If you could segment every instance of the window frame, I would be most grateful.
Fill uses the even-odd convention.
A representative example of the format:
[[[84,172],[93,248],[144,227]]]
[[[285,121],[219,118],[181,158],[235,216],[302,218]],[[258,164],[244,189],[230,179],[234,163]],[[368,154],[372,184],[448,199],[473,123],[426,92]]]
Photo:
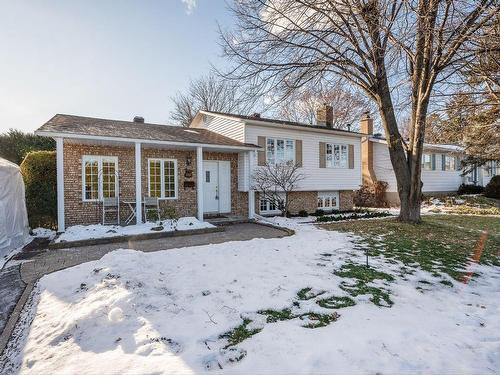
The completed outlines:
[[[422,156],[422,170],[427,171],[432,171],[433,169],[433,164],[432,160],[433,158],[432,153],[423,153]],[[428,164],[429,163],[429,168],[427,168],[425,167],[426,163],[425,158],[427,155],[429,158]]]
[[[266,137],[265,153],[266,159],[266,163],[270,164],[271,165],[275,165],[279,163],[285,163],[290,161],[294,163],[295,165],[296,161],[296,143],[295,139],[286,138],[278,137]],[[277,163],[276,159],[277,155],[277,145],[278,141],[283,141],[284,143],[284,155],[286,158],[286,146],[287,142],[292,142],[292,159],[290,160],[286,159],[282,160]],[[269,158],[268,143],[269,139],[273,141],[274,149],[274,154],[273,161],[269,163]]]
[[[177,159],[165,158],[148,158],[147,161],[148,178],[147,182],[148,186],[148,196],[151,197],[151,188],[150,163],[153,161],[160,162],[160,180],[161,196],[156,198],[160,200],[173,200],[178,199],[178,166]],[[165,197],[165,162],[174,162],[174,197]]]
[[[484,176],[487,177],[491,177],[491,178],[497,175],[498,169],[498,165],[497,161],[493,160],[489,160],[484,166],[483,171],[484,169]]]
[[[95,155],[82,155],[82,185],[81,189],[82,193],[82,202],[99,202],[103,200],[103,187],[104,183],[103,179],[102,170],[103,161],[112,161],[115,165],[115,172],[116,176],[115,185],[115,197],[119,197],[119,186],[118,169],[119,165],[117,156]],[[93,199],[86,199],[86,161],[97,161],[98,164],[97,169],[98,189],[97,192],[98,197]]]
[[[327,191],[323,192],[318,192],[317,199],[317,204],[321,198],[322,202],[322,206],[321,207],[316,204],[317,208],[317,209],[326,210],[339,210],[340,206],[340,196],[339,191]],[[325,206],[325,199],[329,197],[330,206]],[[332,198],[335,198],[336,204],[335,206],[331,206]]]
[[[456,157],[454,156],[444,154],[440,157],[444,158],[444,171],[448,172],[457,170],[456,161]],[[449,160],[452,160],[452,166],[449,164],[448,163]]]
[[[345,143],[336,143],[326,142],[325,145],[325,164],[326,168],[341,169],[348,169],[349,167],[349,144]],[[339,165],[337,166],[334,165],[334,150],[335,146],[339,146],[339,153],[340,151]],[[345,156],[346,154],[345,162],[345,166],[342,165],[342,148],[345,147]],[[332,157],[330,161],[328,158],[328,149],[329,145],[331,148],[331,153]]]

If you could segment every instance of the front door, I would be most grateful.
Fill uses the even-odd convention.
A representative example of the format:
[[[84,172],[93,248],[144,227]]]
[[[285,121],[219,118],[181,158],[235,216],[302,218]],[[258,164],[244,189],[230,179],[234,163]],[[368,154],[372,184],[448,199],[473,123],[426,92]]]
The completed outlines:
[[[230,161],[203,161],[203,189],[204,199],[203,203],[204,209],[204,213],[226,213],[231,211],[230,168]]]

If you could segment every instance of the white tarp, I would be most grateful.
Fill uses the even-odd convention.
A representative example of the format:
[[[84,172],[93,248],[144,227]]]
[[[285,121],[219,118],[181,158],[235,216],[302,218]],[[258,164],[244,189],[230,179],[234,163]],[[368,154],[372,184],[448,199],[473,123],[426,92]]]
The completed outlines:
[[[25,244],[29,238],[29,227],[25,201],[25,189],[23,179],[18,166],[4,159],[0,158],[0,261],[13,250]]]

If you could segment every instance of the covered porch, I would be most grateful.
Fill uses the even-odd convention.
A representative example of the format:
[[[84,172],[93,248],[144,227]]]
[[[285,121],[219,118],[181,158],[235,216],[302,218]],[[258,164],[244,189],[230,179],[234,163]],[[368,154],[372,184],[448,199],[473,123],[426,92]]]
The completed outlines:
[[[158,213],[162,213],[166,210],[174,210],[179,217],[195,217],[201,222],[208,220],[217,224],[235,218],[253,219],[255,214],[255,193],[249,188],[250,168],[251,162],[255,157],[256,148],[203,144],[187,144],[183,143],[105,140],[62,138],[56,138],[57,152],[58,210],[58,232],[64,232],[68,226],[92,224],[118,224],[122,225],[142,223],[151,217],[145,217],[145,202],[158,202]],[[117,202],[117,213],[113,214],[103,222],[105,215],[103,202],[111,199]]]

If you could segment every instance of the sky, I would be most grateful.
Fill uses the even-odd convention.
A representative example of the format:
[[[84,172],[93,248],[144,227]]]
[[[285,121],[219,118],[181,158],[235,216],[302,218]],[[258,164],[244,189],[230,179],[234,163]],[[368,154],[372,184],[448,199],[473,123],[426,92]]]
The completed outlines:
[[[131,120],[135,114],[143,116],[148,123],[170,123],[169,113],[172,108],[171,97],[178,91],[186,88],[191,80],[209,72],[211,63],[222,68],[227,62],[221,57],[217,23],[228,28],[231,24],[231,17],[223,0],[46,0],[40,1],[0,0],[0,134],[11,128],[32,132],[57,113],[127,120]]]

